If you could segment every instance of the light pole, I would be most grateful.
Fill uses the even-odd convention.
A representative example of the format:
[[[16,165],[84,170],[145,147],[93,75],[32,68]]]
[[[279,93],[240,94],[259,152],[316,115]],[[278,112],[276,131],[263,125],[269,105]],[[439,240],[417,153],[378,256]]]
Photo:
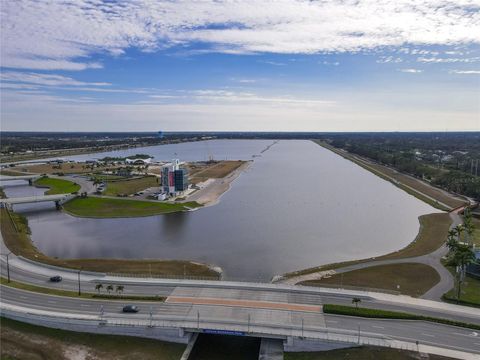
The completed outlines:
[[[9,261],[9,256],[12,252],[7,253],[9,254],[0,254],[1,255],[2,255],[6,256],[7,262],[7,282],[10,283],[10,278]]]
[[[78,272],[78,296],[81,296],[81,285],[80,276],[82,269],[81,267]]]

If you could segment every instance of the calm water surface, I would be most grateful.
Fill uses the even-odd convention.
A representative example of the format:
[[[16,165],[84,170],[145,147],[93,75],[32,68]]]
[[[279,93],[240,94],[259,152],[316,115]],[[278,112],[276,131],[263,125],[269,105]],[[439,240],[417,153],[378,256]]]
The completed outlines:
[[[227,277],[268,280],[274,275],[322,264],[380,255],[404,247],[415,238],[419,227],[418,216],[437,211],[360,167],[309,141],[280,141],[261,153],[273,141],[255,140],[220,140],[153,147],[114,153],[119,155],[143,152],[153,155],[158,159],[169,159],[175,155],[184,160],[206,160],[211,153],[217,159],[254,159],[253,165],[233,183],[232,189],[223,195],[219,204],[192,212],[131,219],[90,219],[76,218],[54,210],[52,204],[23,205],[16,208],[28,216],[34,243],[42,251],[51,256],[74,258],[85,257],[187,259],[215,264],[223,268]],[[23,185],[5,187],[9,197],[43,192],[43,190]],[[81,159],[105,156],[101,155],[71,157]]]

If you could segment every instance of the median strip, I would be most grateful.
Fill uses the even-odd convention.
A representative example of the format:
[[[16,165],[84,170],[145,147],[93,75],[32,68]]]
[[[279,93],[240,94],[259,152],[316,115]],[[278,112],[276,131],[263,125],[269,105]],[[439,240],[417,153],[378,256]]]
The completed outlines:
[[[170,296],[164,301],[167,303],[184,303],[196,305],[215,305],[237,307],[257,308],[275,310],[297,311],[306,312],[313,312],[317,313],[322,311],[322,307],[317,305],[311,305],[288,303],[271,302],[267,301],[245,300],[230,299],[208,298],[184,297]]]
[[[412,314],[403,312],[392,311],[377,309],[365,308],[342,305],[326,304],[322,306],[324,314],[330,314],[352,316],[369,318],[393,319],[426,321],[455,326],[473,329],[480,330],[480,325],[452,320],[421,315]]]

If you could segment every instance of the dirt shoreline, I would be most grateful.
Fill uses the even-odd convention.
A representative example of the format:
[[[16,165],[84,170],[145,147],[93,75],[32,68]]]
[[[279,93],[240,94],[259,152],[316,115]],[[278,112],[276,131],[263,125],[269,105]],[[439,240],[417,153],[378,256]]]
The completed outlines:
[[[204,188],[197,191],[191,195],[186,198],[185,202],[191,201],[195,201],[203,206],[203,208],[215,205],[219,203],[221,196],[227,192],[231,187],[234,180],[238,178],[241,174],[248,169],[252,161],[247,161],[225,177],[217,179],[211,179],[212,181]],[[195,211],[202,208],[197,208],[190,211]]]

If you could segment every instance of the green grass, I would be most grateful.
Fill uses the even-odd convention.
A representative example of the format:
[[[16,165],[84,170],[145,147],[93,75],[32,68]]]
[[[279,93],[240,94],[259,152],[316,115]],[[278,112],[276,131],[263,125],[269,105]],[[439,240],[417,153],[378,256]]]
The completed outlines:
[[[480,330],[480,325],[451,320],[407,313],[394,311],[366,308],[332,304],[323,304],[323,312],[329,314],[333,314],[351,316],[370,318],[394,319],[428,321],[432,322]]]
[[[123,194],[130,195],[146,189],[152,187],[158,187],[159,185],[158,178],[154,176],[144,176],[146,177],[139,178],[129,179],[117,181],[107,181],[107,187],[104,194],[107,195],[115,196],[119,194]]]
[[[460,299],[459,303],[470,306],[480,307],[480,280],[474,278],[470,276],[466,276],[463,284],[462,282]],[[453,289],[443,295],[443,299],[449,302],[457,303],[457,292]]]
[[[149,201],[145,201],[125,199],[117,199],[94,197],[88,197],[86,198],[76,198],[68,202],[63,205],[64,210],[73,215],[82,217],[103,218],[126,217],[136,217],[156,215],[184,211],[190,208],[195,208],[200,206],[197,202],[177,203],[168,203]]]
[[[480,220],[476,219],[473,219],[473,223],[475,227],[472,241],[476,246],[480,246]]]
[[[64,194],[73,193],[79,191],[81,187],[77,184],[73,182],[66,180],[53,178],[43,177],[34,182],[35,187],[45,187],[50,189],[44,193],[47,195]]]
[[[45,287],[19,282],[12,280],[9,283],[6,278],[0,276],[0,284],[6,286],[23,290],[50,295],[81,298],[90,299],[126,300],[149,301],[164,301],[166,297],[156,296],[134,296],[118,294],[115,294],[115,285],[113,282],[114,290],[112,293],[108,294],[105,287],[110,284],[103,284],[104,288],[100,292],[94,293],[95,289],[93,285],[88,288],[84,285],[81,290],[81,295],[79,296],[77,291],[72,291]]]
[[[413,359],[417,360],[419,358],[417,352],[404,350],[366,346],[362,346],[360,347],[353,347],[349,348],[318,352],[300,352],[284,353],[284,360],[404,360]],[[440,356],[428,354],[428,360],[446,360],[450,358]]]
[[[38,326],[7,319],[2,317],[0,325],[2,344],[0,352],[2,359],[59,360],[73,359],[76,352],[81,358],[81,352],[86,352],[86,359],[119,360],[135,359],[150,360],[178,360],[183,352],[185,345],[127,336],[103,335],[68,331]]]
[[[379,265],[335,275],[325,279],[305,281],[299,284],[310,286],[334,285],[343,286],[352,286],[364,288],[373,288],[399,292],[411,296],[418,297],[422,295],[440,281],[440,277],[434,268],[427,265],[416,263],[405,263],[403,264]],[[417,274],[422,274],[421,278]]]

